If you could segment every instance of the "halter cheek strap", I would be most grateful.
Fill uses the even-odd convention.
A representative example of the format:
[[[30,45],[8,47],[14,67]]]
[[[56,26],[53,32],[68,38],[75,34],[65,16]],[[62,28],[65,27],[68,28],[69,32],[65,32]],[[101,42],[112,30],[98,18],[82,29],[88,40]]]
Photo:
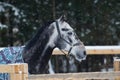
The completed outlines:
[[[60,40],[61,39],[65,42],[71,46],[67,54],[62,50],[61,49],[59,50],[63,53],[69,58],[71,52],[73,48],[74,47],[80,45],[80,43],[71,44],[71,43],[63,38],[60,31],[58,21],[55,21],[57,29],[58,35],[60,36]]]

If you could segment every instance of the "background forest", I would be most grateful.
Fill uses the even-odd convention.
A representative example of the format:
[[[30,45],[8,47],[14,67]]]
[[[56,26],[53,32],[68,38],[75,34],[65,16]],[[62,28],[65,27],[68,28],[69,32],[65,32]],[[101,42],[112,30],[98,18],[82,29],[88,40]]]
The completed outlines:
[[[85,45],[120,45],[120,1],[118,0],[0,0],[0,47],[16,46],[20,46],[25,44],[34,34],[39,27],[40,27],[46,22],[59,18],[63,13],[67,13],[67,20],[68,22],[75,30],[80,39],[84,42]],[[80,68],[81,69],[77,69],[77,71],[95,71],[99,70],[104,67],[107,68],[112,66],[108,64],[112,64],[112,56],[108,55],[107,56],[103,55],[99,56],[93,56],[95,55],[92,56],[88,56],[86,61],[84,61],[80,64],[76,66]],[[56,72],[61,72],[58,70],[56,70]],[[104,63],[106,65],[102,66]],[[56,62],[53,63],[56,64]],[[56,55],[55,58],[56,60]],[[100,66],[102,67],[97,67]]]

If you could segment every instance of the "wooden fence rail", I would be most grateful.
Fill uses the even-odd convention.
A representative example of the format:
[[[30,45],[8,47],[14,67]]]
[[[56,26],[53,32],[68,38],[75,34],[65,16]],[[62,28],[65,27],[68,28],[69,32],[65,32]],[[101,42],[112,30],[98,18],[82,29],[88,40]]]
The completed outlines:
[[[116,54],[120,54],[120,46],[115,45],[117,46],[113,45],[111,46],[85,46],[86,50],[88,55],[105,55],[112,54],[110,55]],[[53,55],[64,55],[60,50],[56,48],[55,50],[54,48]],[[6,47],[1,47],[0,50],[4,49]],[[24,47],[23,45],[22,47]],[[66,53],[67,53],[67,52],[66,51]]]
[[[110,80],[108,79],[113,80],[117,77],[120,76],[120,71],[117,72],[90,72],[76,73],[69,73],[55,74],[47,74],[35,75],[31,75],[29,76],[29,80],[91,80],[89,79],[95,80],[99,80],[97,79],[102,80],[107,80],[105,79]]]
[[[90,72],[74,73],[70,73],[54,74],[49,74],[33,75],[29,75],[29,78],[28,75],[28,65],[24,63],[22,64],[12,64],[4,65],[0,65],[0,73],[10,73],[10,79],[13,80],[120,80],[120,70],[119,72],[120,66],[120,61],[117,59],[115,59],[114,66],[115,71],[111,72]]]
[[[109,55],[120,54],[120,46],[85,46],[87,53],[87,55]],[[55,50],[54,48],[53,55],[64,55],[60,50],[56,48]],[[66,53],[67,55],[67,52]]]

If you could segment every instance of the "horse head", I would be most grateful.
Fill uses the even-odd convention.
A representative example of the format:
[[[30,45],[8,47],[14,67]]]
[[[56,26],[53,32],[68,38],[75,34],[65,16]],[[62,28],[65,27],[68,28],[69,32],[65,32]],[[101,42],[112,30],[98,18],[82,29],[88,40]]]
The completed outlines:
[[[81,43],[81,41],[76,34],[74,30],[65,20],[66,17],[64,16],[62,16],[50,25],[54,26],[55,32],[54,36],[55,38],[55,34],[57,38],[54,44],[55,46],[55,47],[59,48],[62,52],[65,51],[67,51],[69,56],[72,57],[74,57],[77,61],[81,62],[82,59],[83,61],[86,57],[86,50],[84,45],[82,41]]]

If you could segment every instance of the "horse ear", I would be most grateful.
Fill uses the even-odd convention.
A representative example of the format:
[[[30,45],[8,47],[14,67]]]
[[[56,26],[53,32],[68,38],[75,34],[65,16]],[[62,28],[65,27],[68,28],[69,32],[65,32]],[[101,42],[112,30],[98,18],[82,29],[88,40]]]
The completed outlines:
[[[63,22],[66,21],[67,17],[66,19],[66,15],[62,15],[59,19],[59,21]]]

